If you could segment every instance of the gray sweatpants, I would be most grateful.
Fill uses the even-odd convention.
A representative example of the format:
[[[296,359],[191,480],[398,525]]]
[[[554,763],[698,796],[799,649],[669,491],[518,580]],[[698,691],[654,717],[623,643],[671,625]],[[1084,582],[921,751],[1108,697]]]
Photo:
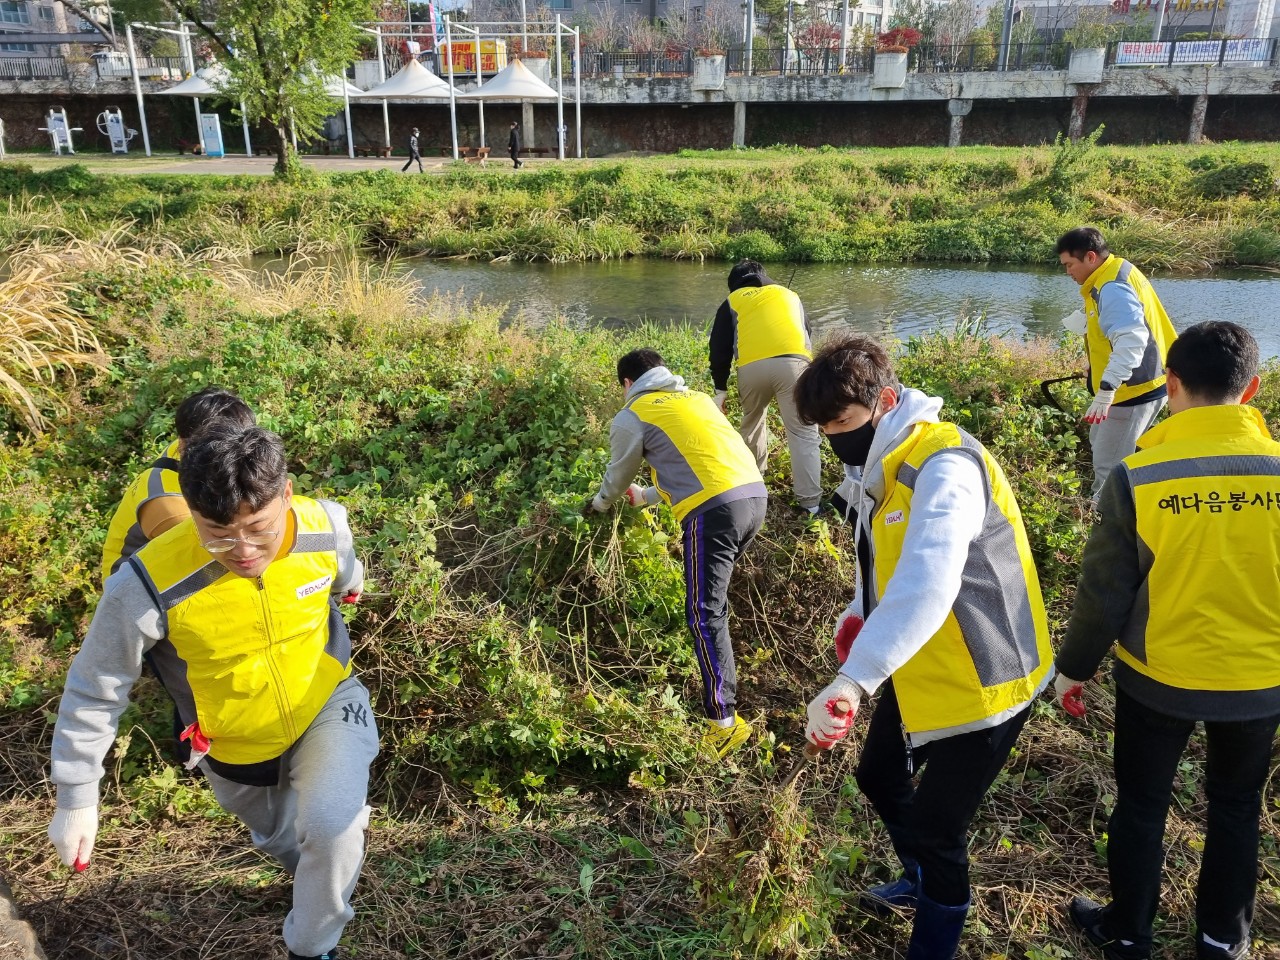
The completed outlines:
[[[1165,396],[1155,400],[1131,406],[1111,406],[1106,420],[1090,426],[1089,434],[1094,470],[1094,477],[1091,496],[1095,506],[1105,482],[1113,468],[1124,458],[1136,452],[1137,439],[1152,426],[1166,402]]]
[[[820,440],[816,426],[803,424],[798,415],[793,398],[793,388],[796,380],[808,364],[804,359],[793,357],[775,357],[754,361],[738,368],[737,372],[743,416],[740,432],[763,474],[767,464],[769,437],[766,415],[770,402],[776,399],[786,433],[791,461],[793,490],[800,507],[816,507],[821,501],[820,467]]]
[[[366,803],[370,764],[378,752],[378,736],[367,689],[351,676],[339,684],[321,712],[282,759],[279,784],[271,787],[247,786],[226,779],[202,766],[222,807],[242,820],[250,829],[254,845],[277,860],[294,877],[293,906],[284,923],[283,938],[288,949],[301,956],[318,956],[335,948],[345,926],[355,914],[349,903],[361,868],[370,809]]]

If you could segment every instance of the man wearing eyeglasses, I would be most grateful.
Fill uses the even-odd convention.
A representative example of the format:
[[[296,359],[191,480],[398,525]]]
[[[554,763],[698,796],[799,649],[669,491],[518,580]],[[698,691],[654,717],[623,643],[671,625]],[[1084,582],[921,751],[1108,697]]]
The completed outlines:
[[[293,905],[282,929],[290,960],[333,960],[342,930],[354,914],[349,902],[363,859],[368,769],[379,748],[368,692],[351,673],[351,640],[335,600],[358,600],[364,577],[342,506],[293,495],[280,437],[260,428],[218,422],[189,441],[179,465],[180,489],[193,515],[146,544],[112,575],[67,678],[53,739],[51,780],[57,785],[57,809],[48,833],[64,863],[84,870],[92,853],[98,825],[99,780],[132,686],[146,660],[174,699],[194,748],[189,767],[200,766],[221,805],[248,825],[255,845],[278,860],[294,878]]]

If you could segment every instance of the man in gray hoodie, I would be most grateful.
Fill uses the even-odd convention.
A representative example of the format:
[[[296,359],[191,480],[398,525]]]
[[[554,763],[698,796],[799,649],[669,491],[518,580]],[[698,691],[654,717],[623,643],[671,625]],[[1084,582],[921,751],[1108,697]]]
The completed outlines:
[[[51,779],[57,788],[57,806],[48,834],[64,865],[86,869],[98,831],[99,782],[133,683],[147,662],[175,701],[193,748],[188,768],[201,767],[221,805],[248,825],[253,841],[294,877],[293,905],[282,930],[291,960],[335,960],[337,940],[353,913],[350,900],[363,860],[368,770],[379,746],[367,690],[351,673],[351,641],[335,600],[358,600],[364,579],[343,506],[293,495],[280,437],[258,427],[218,422],[188,440],[179,467],[179,481],[192,515],[144,545],[110,576],[80,651],[69,669],[53,735]]]
[[[849,335],[827,343],[800,377],[794,390],[801,418],[818,425],[846,469],[847,517],[855,524],[859,557],[854,598],[836,624],[836,645],[843,663],[836,677],[808,706],[807,737],[825,750],[847,734],[861,701],[880,691],[856,770],[858,784],[880,815],[905,872],[900,878],[870,889],[862,900],[877,913],[891,906],[916,910],[907,960],[950,960],[955,955],[970,901],[967,831],[973,816],[1006,759],[1028,715],[1030,702],[1048,684],[1053,669],[1048,630],[1038,580],[1017,503],[1001,468],[978,441],[953,424],[938,421],[942,401],[899,384],[884,348],[867,336]]]
[[[701,674],[707,725],[702,742],[705,750],[721,759],[749,739],[751,726],[736,713],[736,669],[728,628],[728,588],[735,562],[759,531],[765,516],[766,490],[754,457],[710,396],[687,389],[682,378],[671,373],[654,350],[636,350],[618,360],[617,374],[626,402],[611,424],[611,461],[599,492],[584,504],[584,516],[606,512],[620,497],[637,506],[667,502],[682,526],[686,583],[686,613]],[[633,481],[644,460],[650,465],[654,486],[643,487]]]

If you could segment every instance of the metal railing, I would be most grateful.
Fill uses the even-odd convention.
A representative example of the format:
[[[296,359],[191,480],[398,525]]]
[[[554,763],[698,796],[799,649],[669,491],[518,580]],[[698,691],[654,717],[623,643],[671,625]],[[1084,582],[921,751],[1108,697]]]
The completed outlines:
[[[921,72],[983,72],[1000,70],[1000,48],[998,44],[936,44],[922,43],[910,51],[909,62],[911,69]],[[1010,44],[1006,69],[1012,71],[1049,71],[1066,70],[1069,61],[1071,48],[1067,43],[1032,43]]]
[[[756,48],[752,52],[751,62],[753,74],[760,76],[801,76],[869,73],[873,69],[874,51],[869,48],[852,48],[846,51],[843,63],[838,48]],[[729,73],[745,74],[746,55],[741,49],[728,52],[726,59],[726,68]]]
[[[617,51],[613,52],[583,52],[583,76],[592,78],[619,77],[689,76],[692,72],[692,51],[676,52],[678,53]]]
[[[17,80],[62,79],[69,76],[67,61],[62,57],[0,57],[0,80]]]
[[[137,57],[138,74],[141,79],[164,79],[178,81],[186,77],[185,62],[181,57]],[[93,57],[99,77],[103,79],[127,79],[132,77],[128,57],[122,53],[112,52],[97,55]]]

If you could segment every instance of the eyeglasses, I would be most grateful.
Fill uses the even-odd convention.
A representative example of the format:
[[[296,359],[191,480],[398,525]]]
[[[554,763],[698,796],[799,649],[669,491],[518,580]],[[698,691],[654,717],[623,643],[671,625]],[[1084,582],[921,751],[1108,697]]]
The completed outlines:
[[[202,542],[203,548],[211,554],[216,555],[228,553],[240,542],[255,547],[269,546],[279,534],[279,529],[273,529],[252,534],[239,538],[217,538]],[[280,508],[273,523],[279,520],[283,513],[284,507],[284,502],[282,499]]]

